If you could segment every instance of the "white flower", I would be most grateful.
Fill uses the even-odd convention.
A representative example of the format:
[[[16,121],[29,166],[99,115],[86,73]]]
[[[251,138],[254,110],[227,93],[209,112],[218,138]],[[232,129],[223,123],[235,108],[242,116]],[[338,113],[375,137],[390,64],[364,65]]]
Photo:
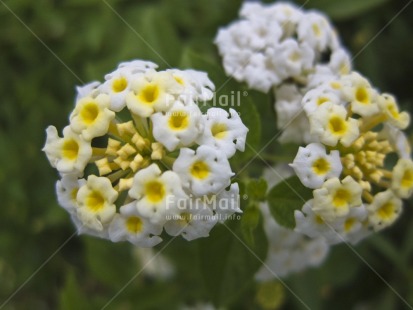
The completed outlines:
[[[145,73],[151,70],[155,70],[158,66],[158,65],[154,63],[149,61],[137,60],[131,60],[133,61],[119,63],[118,70],[122,70],[123,72],[127,72],[132,74],[141,73]]]
[[[272,57],[274,65],[278,70],[280,72],[283,79],[287,78],[301,75],[304,70],[310,69],[313,65],[314,58],[315,56],[314,52],[308,44],[304,43],[299,44],[296,40],[292,39],[286,39],[277,46],[274,50],[274,57]]]
[[[181,93],[183,88],[174,78],[170,72],[160,72],[150,71],[143,75],[137,76],[132,83],[130,92],[126,96],[126,102],[127,106],[131,112],[142,117],[148,117],[155,112],[162,111],[167,111],[172,106],[175,101],[175,97]]]
[[[46,154],[51,165],[57,169],[61,173],[69,173],[82,174],[84,169],[92,155],[92,150],[90,142],[86,141],[80,136],[71,130],[70,126],[65,127],[63,130],[63,138],[59,138],[56,128],[53,126],[49,126],[46,131],[47,137],[43,150]]]
[[[88,235],[104,239],[109,239],[109,235],[108,228],[109,227],[105,226],[101,229],[103,230],[96,230],[85,225],[81,219],[79,217],[77,213],[72,213],[71,215],[71,219],[76,229],[78,235]]]
[[[162,225],[153,224],[140,213],[136,206],[136,202],[132,202],[126,205],[125,205],[120,208],[120,214],[117,214],[113,219],[109,227],[109,237],[112,242],[128,241],[137,246],[146,247],[152,247],[160,243],[163,240],[158,236],[162,231]]]
[[[330,102],[335,105],[341,105],[340,98],[333,92],[329,91],[329,89],[324,87],[318,87],[313,89],[312,89],[305,94],[302,100],[302,106],[306,113],[310,115],[312,113],[317,111],[317,109],[325,103]]]
[[[143,269],[142,273],[146,276],[157,279],[168,279],[175,274],[175,268],[168,258],[160,253],[155,251],[153,248],[144,248],[136,247],[133,249],[133,253],[139,262],[139,266]]]
[[[126,95],[129,93],[132,82],[134,79],[136,77],[127,70],[119,69],[105,76],[106,81],[99,87],[100,91],[105,93],[110,96],[110,109],[113,111],[118,112],[122,110],[126,105]]]
[[[369,222],[376,232],[384,228],[390,226],[398,218],[401,213],[402,209],[402,203],[401,199],[395,196],[391,190],[386,190],[375,195],[373,201],[367,208],[369,214],[368,217]]]
[[[239,188],[238,183],[232,183],[228,191],[226,190],[221,190],[218,194],[214,195],[205,196],[201,198],[206,205],[208,205],[217,216],[218,221],[222,223],[226,221],[232,214],[237,213],[242,213],[242,210],[240,209],[240,205]]]
[[[77,195],[77,215],[83,225],[97,231],[101,231],[107,226],[114,216],[116,212],[116,207],[114,203],[118,196],[118,192],[114,190],[109,179],[105,177],[97,177],[94,175],[90,175],[84,185],[79,188]]]
[[[389,123],[395,127],[399,129],[406,129],[410,122],[410,115],[406,112],[400,112],[398,106],[394,97],[388,94],[383,94],[378,97],[378,104],[381,110],[386,116]]]
[[[305,148],[300,147],[296,156],[292,164],[291,164],[300,180],[305,186],[313,189],[321,187],[326,179],[337,177],[341,175],[342,167],[339,150],[332,150],[328,155],[325,148],[322,144],[316,143],[308,144]]]
[[[62,175],[62,179],[56,182],[56,188],[57,198],[60,206],[61,206],[70,213],[72,214],[76,212],[77,201],[76,199],[78,190],[82,186],[86,184],[86,180],[77,178],[77,175],[72,174]]]
[[[358,206],[362,204],[361,196],[362,190],[361,186],[350,176],[348,176],[341,181],[337,178],[331,178],[324,183],[322,187],[313,191],[314,197],[314,203],[313,210],[325,220],[333,220],[339,217],[347,216],[350,210],[350,208]]]
[[[328,46],[330,42],[333,31],[329,22],[325,16],[318,12],[309,12],[305,13],[304,17],[300,19],[297,29],[298,39],[308,44],[319,51],[324,51]]]
[[[325,259],[328,253],[329,247],[325,240],[321,237],[311,239],[301,233],[282,227],[275,222],[269,211],[268,205],[261,203],[261,208],[263,215],[265,232],[269,242],[269,247],[267,257],[265,263],[254,277],[259,281],[266,281],[286,276],[291,273],[300,271],[311,266],[317,266]]]
[[[377,99],[378,95],[376,90],[372,88],[368,80],[363,77],[359,74],[355,72],[351,74],[346,76],[344,79],[349,81],[351,83],[343,88],[343,93],[348,101],[350,102],[352,111],[364,117],[368,117],[378,113],[380,109],[377,103]]]
[[[193,70],[182,70],[170,69],[166,72],[171,72],[173,76],[178,83],[185,88],[180,96],[184,102],[192,103],[194,101],[199,101],[203,102],[211,100],[213,97],[213,91],[215,90],[215,86],[209,78],[207,73],[199,71]]]
[[[169,151],[173,151],[179,146],[190,146],[198,137],[204,128],[202,114],[198,107],[194,104],[184,106],[181,102],[177,101],[168,112],[164,113],[159,112],[152,115],[151,119],[153,123],[153,134],[156,140],[162,143]]]
[[[196,151],[186,148],[182,148],[178,157],[173,165],[173,170],[180,176],[184,188],[196,196],[201,196],[211,194],[217,194],[228,186],[230,185],[233,174],[227,158],[218,150],[206,145],[201,145]]]
[[[336,105],[330,102],[326,102],[320,106],[314,112],[309,115],[311,130],[312,134],[317,136],[323,144],[330,146],[336,146],[339,141],[340,141],[342,145],[348,147],[359,135],[359,129],[357,120],[353,118],[347,118],[347,110],[342,106]]]
[[[378,138],[388,140],[390,144],[396,151],[399,157],[407,159],[411,157],[411,149],[410,144],[406,135],[406,134],[397,128],[387,123],[385,123],[382,130],[379,134]]]
[[[98,88],[101,83],[97,81],[93,81],[82,86],[77,86],[76,89],[77,94],[75,102],[79,101],[81,98],[89,96],[95,96],[98,92]]]
[[[337,222],[341,223],[344,221],[341,219],[335,219],[332,221],[327,221],[321,217],[321,216],[314,212],[313,208],[314,204],[314,200],[308,200],[304,205],[301,211],[299,210],[294,211],[296,225],[294,230],[299,233],[306,235],[311,238],[318,238],[322,237],[331,245],[339,243],[343,241],[342,237],[339,235],[335,229]]]
[[[74,111],[70,114],[70,125],[73,131],[81,135],[85,140],[90,141],[94,138],[104,135],[108,131],[109,125],[115,116],[115,113],[109,109],[109,96],[105,94],[100,94],[96,97],[89,96],[81,98],[76,104]]]
[[[350,73],[352,69],[351,61],[351,57],[349,53],[343,48],[339,48],[333,51],[330,57],[329,67],[330,67],[332,71],[340,75],[345,75]]]
[[[186,196],[182,189],[180,178],[175,172],[167,171],[163,173],[156,164],[153,164],[148,167],[137,172],[134,177],[132,186],[128,193],[131,198],[137,199],[136,205],[139,212],[145,217],[149,218],[151,223],[156,224],[163,224],[166,222],[168,214],[175,214],[176,204],[180,199],[186,199]]]
[[[392,172],[392,180],[391,187],[394,193],[401,198],[408,198],[412,195],[413,191],[413,161],[410,159],[405,159],[401,158],[403,159],[399,159]]]
[[[350,242],[352,244],[356,244],[361,240],[367,237],[371,232],[365,224],[365,220],[367,219],[367,209],[365,205],[362,205],[358,207],[351,208],[349,214],[341,221],[341,225],[339,226],[336,225],[336,228],[339,233],[346,242]]]
[[[217,216],[213,214],[212,210],[205,204],[203,200],[199,198],[194,198],[196,199],[181,200],[178,206],[179,212],[166,222],[164,226],[165,230],[169,235],[174,236],[182,235],[183,238],[189,241],[203,237],[208,237],[210,230],[214,227],[217,222]]]
[[[233,156],[237,150],[244,151],[248,129],[243,123],[237,112],[233,109],[230,109],[229,113],[223,109],[217,108],[210,108],[205,116],[205,128],[204,133],[198,140],[199,145],[208,145],[216,148],[226,156],[229,158]]]

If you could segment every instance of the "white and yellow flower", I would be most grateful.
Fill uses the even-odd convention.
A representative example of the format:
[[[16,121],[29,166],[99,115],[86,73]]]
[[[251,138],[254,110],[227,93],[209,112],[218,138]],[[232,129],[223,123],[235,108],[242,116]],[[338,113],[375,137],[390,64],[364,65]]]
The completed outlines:
[[[339,141],[344,146],[349,146],[359,135],[358,121],[353,118],[348,118],[346,109],[342,106],[334,104],[330,102],[326,102],[320,106],[314,112],[309,115],[311,129],[311,133],[318,137],[323,144],[330,146],[336,146]]]
[[[132,202],[121,207],[118,214],[115,215],[109,227],[109,237],[112,242],[128,241],[137,246],[146,247],[152,247],[160,243],[162,240],[159,236],[162,231],[162,225],[152,223],[140,213],[136,206],[136,202]]]
[[[62,179],[56,182],[56,188],[57,198],[60,206],[61,206],[71,214],[76,213],[77,201],[77,193],[80,187],[86,184],[86,179],[78,179],[77,175],[73,174],[67,174],[62,176]]]
[[[325,16],[319,13],[313,12],[309,12],[305,14],[305,17],[300,19],[297,29],[298,38],[300,41],[305,42],[311,46],[311,47],[320,51],[325,50],[330,42],[333,30],[329,22]]]
[[[152,115],[151,119],[153,123],[153,132],[154,138],[165,146],[169,151],[173,151],[179,146],[189,146],[194,143],[197,138],[203,131],[204,127],[204,123],[201,112],[197,105],[194,104],[190,105],[185,105],[179,101],[176,101],[171,109],[165,113],[158,112]]]
[[[189,241],[199,238],[208,237],[210,230],[214,227],[217,222],[217,217],[201,198],[195,198],[182,201],[178,206],[178,213],[165,223],[164,228],[167,233],[172,236],[176,236],[180,235],[185,239]]]
[[[178,157],[173,165],[173,169],[179,176],[182,182],[184,188],[196,196],[200,196],[212,194],[216,194],[223,190],[230,185],[233,174],[227,158],[221,154],[219,150],[206,145],[201,145],[196,151],[186,148],[182,148]]]
[[[391,190],[386,190],[375,195],[373,200],[371,204],[367,207],[368,213],[368,219],[369,223],[376,232],[387,227],[391,225],[398,218],[401,213],[402,209],[402,203],[401,199],[395,196]]]
[[[322,187],[313,191],[314,197],[314,204],[313,209],[316,214],[320,215],[322,219],[330,221],[334,220],[339,217],[344,217],[348,215],[350,208],[358,206],[362,204],[361,196],[362,188],[351,176],[348,176],[341,181],[337,178],[332,178],[327,180]]]
[[[334,150],[327,154],[325,147],[319,143],[311,143],[304,148],[300,147],[292,164],[290,165],[294,170],[302,183],[307,187],[315,189],[321,187],[326,179],[337,177],[341,175],[342,167],[339,150]]]
[[[204,102],[208,101],[212,99],[214,94],[215,86],[209,78],[207,73],[199,71],[193,70],[182,70],[170,69],[166,71],[171,73],[176,81],[184,88],[180,96],[183,102],[191,104],[195,101],[199,101]]]
[[[110,104],[109,106],[112,111],[118,112],[122,110],[126,105],[126,95],[129,93],[131,85],[136,76],[132,74],[127,70],[119,69],[105,76],[106,81],[99,87],[100,91],[109,95],[110,99]]]
[[[413,191],[413,161],[410,159],[405,159],[401,158],[403,159],[399,159],[396,165],[393,169],[392,174],[392,180],[391,187],[394,192],[398,197],[403,198],[408,198],[412,195]]]
[[[152,224],[164,224],[167,220],[167,214],[175,214],[176,209],[176,205],[179,201],[188,198],[182,189],[181,182],[179,175],[172,171],[167,171],[163,173],[156,164],[151,164],[150,166],[137,172],[134,177],[132,186],[129,192],[129,196],[137,200],[136,206],[141,215],[149,219]]]
[[[110,122],[114,119],[115,113],[109,109],[110,101],[109,96],[105,94],[100,94],[95,97],[89,96],[81,98],[76,104],[74,111],[70,114],[70,125],[73,131],[81,135],[85,140],[90,141],[94,138],[104,135],[108,130]]]
[[[318,87],[320,88],[315,88],[306,93],[302,100],[302,106],[304,110],[308,115],[316,111],[319,107],[325,103],[330,102],[336,105],[341,105],[340,99],[336,93],[332,92],[327,88],[322,87]]]
[[[388,94],[383,94],[378,97],[378,104],[382,112],[386,117],[386,119],[390,124],[399,129],[406,129],[410,122],[410,115],[406,112],[400,112],[398,105],[395,99],[392,95]]]
[[[233,156],[237,150],[244,151],[248,129],[243,123],[239,115],[234,109],[230,109],[229,113],[223,109],[217,108],[210,108],[204,117],[205,121],[205,131],[203,135],[199,137],[198,142],[201,145],[208,145],[216,148],[226,156],[229,158]]]
[[[49,126],[46,131],[47,137],[43,150],[46,154],[51,165],[57,169],[60,173],[65,174],[71,173],[78,174],[82,174],[84,169],[92,155],[92,149],[90,142],[86,141],[80,136],[72,131],[70,126],[65,127],[63,130],[63,136],[61,139],[58,135],[57,130],[54,126]]]
[[[126,96],[126,102],[127,106],[131,112],[142,117],[148,117],[156,112],[169,110],[172,106],[179,94],[183,91],[183,87],[178,83],[170,72],[160,72],[150,71],[145,74],[139,76],[132,82],[131,89]]]
[[[352,111],[364,117],[369,117],[376,114],[381,110],[377,102],[378,94],[376,90],[370,85],[369,81],[356,72],[353,72],[344,78],[350,82],[343,89],[343,93],[345,97],[350,103]]]
[[[84,226],[97,231],[102,231],[110,223],[116,212],[115,202],[118,196],[118,192],[113,188],[109,179],[105,177],[98,177],[94,175],[90,175],[87,179],[86,184],[79,188],[77,195],[77,216]]]

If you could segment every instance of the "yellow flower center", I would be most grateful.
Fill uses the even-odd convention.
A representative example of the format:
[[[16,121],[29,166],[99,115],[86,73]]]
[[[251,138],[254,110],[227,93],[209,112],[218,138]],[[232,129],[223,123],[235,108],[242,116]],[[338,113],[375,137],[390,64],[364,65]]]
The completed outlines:
[[[338,116],[334,116],[330,118],[329,123],[329,129],[333,134],[341,136],[342,135],[347,131],[347,124],[344,119]]]
[[[150,181],[152,182],[148,182],[145,186],[145,190],[146,196],[150,202],[155,203],[159,202],[160,201],[164,198],[166,193],[164,185],[161,182],[157,181]]]
[[[174,77],[174,78],[176,81],[177,82],[181,85],[184,85],[185,84],[183,79],[181,77],[175,76]]]
[[[113,92],[117,93],[121,92],[125,90],[128,84],[126,79],[124,77],[120,77],[120,78],[114,80],[112,84],[112,88]]]
[[[328,101],[329,101],[329,99],[325,97],[319,97],[317,100],[317,105],[319,106]]]
[[[144,103],[150,105],[152,104],[158,99],[160,92],[158,85],[155,85],[149,84],[143,88],[139,93],[139,99]]]
[[[351,194],[347,190],[343,189],[338,189],[335,193],[333,197],[333,205],[336,207],[342,207],[346,206],[351,198]]]
[[[395,205],[390,202],[386,202],[377,212],[378,216],[383,220],[388,220],[392,219],[395,213]]]
[[[369,104],[370,102],[370,100],[368,92],[366,88],[364,87],[358,87],[356,90],[355,97],[358,102],[365,104]]]
[[[180,214],[181,221],[185,222],[185,224],[189,223],[191,220],[192,216],[191,214],[187,212],[184,212]]]
[[[324,221],[321,216],[317,215],[315,215],[315,219],[316,223],[320,225],[324,224]]]
[[[205,162],[201,161],[197,161],[191,166],[190,171],[191,175],[196,178],[201,180],[207,178],[210,172],[209,169],[209,167]]]
[[[187,128],[189,124],[189,118],[187,113],[183,111],[174,111],[176,112],[172,112],[172,114],[169,119],[169,127],[174,130],[183,130]]]
[[[313,24],[312,27],[313,33],[314,31],[315,36],[319,37],[321,36],[321,32],[320,28],[317,24]]]
[[[132,233],[136,234],[141,232],[143,228],[143,224],[142,220],[138,217],[134,216],[132,216],[128,218],[125,224],[126,224],[126,229],[131,233]]]
[[[72,201],[76,201],[76,199],[79,188],[74,188],[71,192],[70,197],[72,200]]]
[[[86,104],[81,108],[80,113],[80,115],[84,123],[85,123],[88,125],[92,124],[95,121],[99,114],[99,108],[96,103],[92,102]]]
[[[388,104],[387,107],[387,109],[389,113],[394,119],[398,119],[400,115],[397,108],[394,104]]]
[[[67,140],[63,143],[62,150],[62,157],[66,158],[70,160],[74,160],[78,157],[79,147],[78,143],[73,139],[69,139],[71,140]]]
[[[344,228],[345,232],[348,232],[353,228],[354,224],[358,221],[354,218],[350,218],[346,220],[344,224]]]
[[[413,187],[413,171],[411,170],[406,170],[403,175],[402,179],[401,180],[401,186],[404,188],[409,188]]]
[[[217,139],[222,139],[226,136],[227,132],[228,129],[226,124],[222,123],[215,123],[211,128],[211,132],[213,136]]]
[[[328,173],[331,167],[329,162],[324,158],[320,157],[320,158],[314,161],[312,165],[312,168],[314,172],[318,175],[324,175]]]
[[[90,209],[91,211],[96,212],[100,211],[104,207],[105,201],[104,197],[102,195],[99,191],[94,191],[91,191],[85,201],[86,207]]]

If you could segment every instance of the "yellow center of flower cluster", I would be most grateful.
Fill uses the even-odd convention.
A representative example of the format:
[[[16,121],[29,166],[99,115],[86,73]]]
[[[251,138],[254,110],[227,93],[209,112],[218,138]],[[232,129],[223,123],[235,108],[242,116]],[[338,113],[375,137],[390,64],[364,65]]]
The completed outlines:
[[[382,180],[389,177],[392,174],[384,169],[384,165],[387,154],[394,151],[393,149],[387,140],[381,139],[377,133],[369,130],[368,132],[361,134],[359,138],[354,141],[348,148],[341,147],[340,152],[342,155],[341,159],[343,166],[343,174],[352,176],[362,187],[365,193],[371,192],[371,184],[373,183],[382,187],[388,187],[386,182]]]
[[[106,148],[93,148],[94,161],[98,169],[101,176],[105,175],[110,179],[116,190],[121,191],[128,190],[132,185],[133,177],[136,172],[147,167],[155,160],[162,160],[165,154],[164,149],[159,143],[153,142],[153,138],[148,133],[148,123],[145,124],[146,120],[139,119],[135,121],[141,122],[139,126],[135,126],[136,122],[132,121],[124,123],[112,123],[109,128],[109,136]],[[154,201],[158,200],[163,195],[161,189],[151,186],[148,190],[150,199]],[[75,157],[76,149],[74,144],[72,145],[67,145],[65,149],[68,157]],[[186,120],[182,120],[180,125],[179,120],[175,120],[175,125],[183,126]]]

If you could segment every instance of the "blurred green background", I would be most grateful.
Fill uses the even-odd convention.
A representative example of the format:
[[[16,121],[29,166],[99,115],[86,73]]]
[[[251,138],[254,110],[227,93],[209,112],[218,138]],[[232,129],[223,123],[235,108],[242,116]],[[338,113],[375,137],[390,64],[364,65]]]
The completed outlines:
[[[161,68],[178,67],[183,69],[191,63],[188,56],[195,53],[212,62],[220,60],[212,42],[217,29],[235,19],[241,0],[149,0],[145,1],[57,0],[1,0],[0,5],[0,101],[0,309],[100,309],[116,296],[106,309],[172,309],[199,301],[218,301],[230,309],[263,309],[262,289],[252,282],[252,274],[247,266],[244,273],[206,280],[213,266],[201,262],[202,251],[197,250],[203,241],[190,243],[175,239],[165,252],[178,269],[171,280],[159,280],[143,275],[131,278],[140,270],[140,263],[129,244],[116,244],[88,237],[73,236],[74,229],[66,212],[57,205],[54,190],[57,173],[50,166],[41,150],[45,140],[45,128],[52,123],[60,130],[67,124],[69,113],[73,106],[76,85],[93,80],[102,80],[104,74],[114,69],[119,62],[136,58],[154,60]],[[312,309],[404,309],[413,304],[413,215],[411,201],[407,201],[402,218],[390,229],[356,246],[359,257],[345,245],[335,247],[325,265],[287,278],[286,283]],[[380,89],[395,94],[403,108],[413,112],[413,6],[412,1],[378,0],[309,0],[304,8],[318,8],[327,12],[341,34],[343,42],[356,57],[353,64]],[[246,266],[257,264],[251,254],[236,247],[221,263],[229,271],[233,265]],[[284,296],[281,309],[300,309],[304,306],[287,290],[277,289],[264,298]],[[217,228],[210,240],[232,241],[229,232]],[[117,296],[118,291],[132,279],[131,283]],[[250,256],[240,263],[239,255]],[[217,293],[216,283],[221,283],[221,292]],[[203,253],[213,256],[218,253]]]

